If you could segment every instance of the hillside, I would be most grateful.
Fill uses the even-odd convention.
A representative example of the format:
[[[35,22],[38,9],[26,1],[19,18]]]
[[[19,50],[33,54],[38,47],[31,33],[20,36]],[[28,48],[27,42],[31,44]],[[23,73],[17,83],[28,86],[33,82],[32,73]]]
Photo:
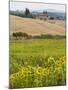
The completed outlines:
[[[15,32],[25,32],[29,34],[30,35],[36,35],[45,34],[58,35],[65,35],[65,22],[61,20],[46,20],[46,21],[35,19],[26,18],[22,18],[17,16],[10,15],[10,33]]]

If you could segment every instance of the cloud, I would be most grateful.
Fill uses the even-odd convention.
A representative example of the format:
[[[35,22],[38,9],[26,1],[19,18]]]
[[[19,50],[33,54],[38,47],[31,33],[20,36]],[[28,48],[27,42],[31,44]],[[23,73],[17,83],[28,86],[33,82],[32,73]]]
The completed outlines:
[[[23,9],[28,8],[31,10],[42,10],[46,9],[58,11],[63,12],[65,12],[65,5],[61,4],[52,4],[38,3],[32,3],[28,2],[30,3],[26,2],[10,2],[10,10],[19,10],[17,9],[21,10],[25,10]]]

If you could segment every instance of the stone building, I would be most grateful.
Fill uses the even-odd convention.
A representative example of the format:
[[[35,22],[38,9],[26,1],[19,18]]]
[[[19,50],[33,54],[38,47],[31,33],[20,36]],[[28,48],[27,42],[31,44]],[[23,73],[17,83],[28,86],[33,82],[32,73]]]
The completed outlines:
[[[49,19],[48,18],[48,14],[47,11],[45,12],[46,11],[42,11],[44,12],[36,16],[36,19],[45,20]]]

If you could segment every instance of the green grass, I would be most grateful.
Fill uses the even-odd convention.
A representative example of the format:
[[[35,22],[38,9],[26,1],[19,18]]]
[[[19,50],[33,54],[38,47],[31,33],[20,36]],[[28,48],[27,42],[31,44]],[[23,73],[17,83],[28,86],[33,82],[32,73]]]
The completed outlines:
[[[24,40],[10,40],[10,88],[38,87],[38,86],[53,86],[53,85],[65,85],[66,77],[65,75],[66,74],[65,71],[66,71],[66,69],[65,66],[66,66],[65,62],[66,61],[64,57],[65,57],[65,39],[27,39],[26,40],[24,39]],[[36,73],[36,70],[38,70],[39,67],[41,69],[41,72],[40,73],[41,73],[41,75],[39,75],[38,73]],[[44,74],[44,72],[43,73],[41,73],[43,71],[46,69],[46,74]],[[23,78],[23,73],[26,76]],[[60,68],[57,71],[56,68]],[[49,74],[47,74],[47,72],[49,71]],[[29,71],[30,71],[30,74],[29,74]],[[24,72],[22,72],[23,70]],[[41,78],[42,78],[42,81]],[[59,65],[58,64],[59,64]],[[58,66],[58,67],[57,67]],[[56,71],[55,70],[56,70]],[[55,71],[55,72],[54,71]],[[47,79],[46,78],[47,78]]]
[[[38,55],[41,55],[42,54],[46,56],[49,55],[47,56],[52,55],[65,55],[65,39],[61,39],[57,40],[53,39],[32,39],[28,40],[16,40],[10,41],[10,54],[17,54],[15,55],[19,54],[22,55],[20,54],[25,55],[36,55],[34,54]]]

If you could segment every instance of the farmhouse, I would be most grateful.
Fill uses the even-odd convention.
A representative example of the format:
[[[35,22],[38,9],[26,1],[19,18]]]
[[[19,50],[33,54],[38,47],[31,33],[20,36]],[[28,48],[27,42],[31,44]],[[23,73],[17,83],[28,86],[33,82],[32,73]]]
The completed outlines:
[[[47,11],[45,12],[46,11],[42,11],[44,12],[36,16],[36,19],[45,20],[49,19],[48,18],[48,14]]]

